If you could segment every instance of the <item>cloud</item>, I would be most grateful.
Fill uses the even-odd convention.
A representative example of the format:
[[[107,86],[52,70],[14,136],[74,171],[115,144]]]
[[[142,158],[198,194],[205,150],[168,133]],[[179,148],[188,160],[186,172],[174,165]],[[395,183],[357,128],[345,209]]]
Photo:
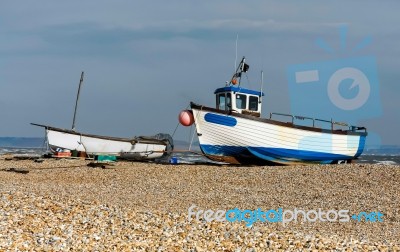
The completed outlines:
[[[132,50],[132,44],[137,44],[143,41],[162,41],[185,39],[199,40],[210,43],[218,41],[233,41],[238,33],[241,40],[261,39],[268,38],[283,39],[289,36],[293,37],[300,36],[304,37],[330,30],[340,23],[308,23],[278,22],[272,19],[264,20],[238,19],[217,19],[200,22],[192,20],[178,20],[163,22],[155,22],[147,24],[125,25],[104,25],[92,22],[70,23],[59,25],[48,25],[28,31],[5,32],[5,34],[9,39],[8,43],[3,42],[0,47],[0,54],[6,55],[15,54],[27,55],[32,54],[63,54],[68,56],[85,55],[113,57],[125,55]]]
[[[395,25],[399,20],[397,12],[400,2],[392,1],[389,8],[375,1],[348,1],[322,2],[315,0],[300,3],[296,1],[245,1],[241,0],[196,2],[190,1],[130,1],[118,0],[111,2],[106,0],[90,1],[66,1],[40,0],[23,4],[10,1],[1,4],[0,13],[0,73],[2,81],[2,94],[0,98],[4,106],[17,106],[3,112],[10,118],[17,114],[22,116],[15,119],[14,126],[3,126],[2,130],[16,135],[34,132],[28,124],[27,118],[53,123],[57,126],[69,125],[72,106],[76,92],[77,81],[81,70],[86,70],[85,85],[82,95],[79,125],[91,131],[96,130],[122,136],[144,132],[152,133],[177,126],[176,115],[190,100],[206,104],[214,104],[213,90],[229,78],[234,67],[236,35],[239,35],[238,56],[246,55],[251,67],[249,75],[251,88],[259,88],[259,69],[264,69],[266,97],[264,111],[288,112],[286,69],[287,65],[326,60],[333,56],[318,48],[314,43],[317,38],[323,39],[333,48],[340,48],[338,26],[345,24],[349,25],[348,40],[350,49],[368,35],[373,38],[373,44],[360,51],[360,55],[368,53],[376,57],[383,75],[381,85],[385,85],[383,95],[398,91],[395,80],[399,77],[396,58],[400,55],[397,44],[400,39],[400,32]],[[95,110],[114,111],[115,121],[105,122],[93,115]],[[151,98],[153,108],[147,113],[141,113],[136,107],[147,106]],[[387,106],[395,107],[397,103],[393,96],[387,96]],[[112,127],[116,120],[124,128]],[[131,125],[135,125],[134,133],[130,131]]]

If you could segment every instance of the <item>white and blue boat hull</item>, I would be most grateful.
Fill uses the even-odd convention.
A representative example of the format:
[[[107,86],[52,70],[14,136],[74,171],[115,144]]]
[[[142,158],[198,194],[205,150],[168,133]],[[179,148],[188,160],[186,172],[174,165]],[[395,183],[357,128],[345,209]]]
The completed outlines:
[[[295,125],[289,122],[289,123],[267,119],[200,106],[192,103],[192,111],[202,152],[211,159],[239,164],[283,164],[306,163],[319,163],[323,164],[334,163],[338,163],[344,161],[350,161],[358,157],[363,151],[367,133],[348,130],[334,130]]]

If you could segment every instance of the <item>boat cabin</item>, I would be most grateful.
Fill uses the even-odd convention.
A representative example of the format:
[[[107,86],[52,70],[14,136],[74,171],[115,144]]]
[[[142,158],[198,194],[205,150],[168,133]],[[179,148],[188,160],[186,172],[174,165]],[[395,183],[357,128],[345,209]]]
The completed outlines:
[[[232,111],[237,113],[248,114],[260,117],[261,113],[261,98],[265,94],[261,92],[234,86],[227,86],[225,87],[216,89],[214,93],[216,96],[216,108],[220,110]]]

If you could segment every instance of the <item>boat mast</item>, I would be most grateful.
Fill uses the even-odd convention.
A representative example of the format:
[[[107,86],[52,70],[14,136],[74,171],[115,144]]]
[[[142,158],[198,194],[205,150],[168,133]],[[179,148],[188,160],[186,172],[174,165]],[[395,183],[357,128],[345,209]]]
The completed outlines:
[[[73,120],[72,126],[72,130],[75,130],[75,122],[77,109],[79,97],[80,96],[80,92],[81,86],[83,82],[84,72],[82,71],[79,84],[77,95],[75,106]]]
[[[238,87],[240,87],[242,75],[242,73],[246,73],[248,71],[249,67],[249,65],[245,63],[245,57],[243,57],[236,70],[231,79],[229,83],[232,83],[230,84],[234,85],[238,84]]]

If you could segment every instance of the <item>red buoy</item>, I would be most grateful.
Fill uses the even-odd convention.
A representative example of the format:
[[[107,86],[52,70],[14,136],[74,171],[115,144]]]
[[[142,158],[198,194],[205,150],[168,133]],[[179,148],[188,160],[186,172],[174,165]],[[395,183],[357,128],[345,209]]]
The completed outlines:
[[[189,126],[193,124],[194,122],[194,118],[192,112],[188,110],[184,110],[180,112],[179,117],[179,122],[184,126]]]

